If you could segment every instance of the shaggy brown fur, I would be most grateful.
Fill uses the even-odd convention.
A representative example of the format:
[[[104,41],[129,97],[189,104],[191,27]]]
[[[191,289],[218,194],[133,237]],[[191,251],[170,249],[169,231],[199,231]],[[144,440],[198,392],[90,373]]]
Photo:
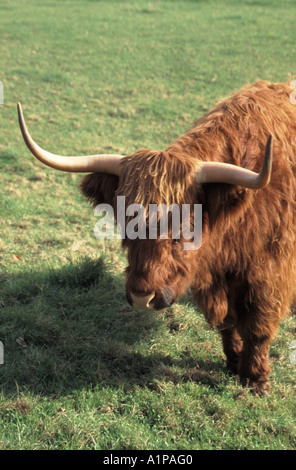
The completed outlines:
[[[189,131],[174,142],[164,151],[143,150],[123,160],[121,178],[100,174],[87,175],[82,182],[82,191],[95,205],[104,202],[114,203],[115,195],[125,195],[127,205],[131,203],[141,203],[147,208],[150,203],[203,204],[203,239],[201,248],[195,252],[182,250],[182,240],[177,245],[170,240],[124,240],[124,245],[128,250],[128,262],[126,289],[129,301],[131,292],[140,296],[156,291],[155,308],[161,308],[169,305],[190,286],[195,300],[210,324],[216,325],[221,333],[228,366],[261,395],[269,389],[269,345],[276,333],[280,320],[290,309],[295,292],[296,246],[296,165],[296,105],[291,104],[289,97],[291,90],[288,84],[275,84],[259,81],[221,102]],[[261,167],[268,134],[273,135],[274,143],[273,172],[270,184],[264,189],[252,190],[225,184],[195,184],[194,173],[197,161],[214,161],[230,163],[259,172]]]

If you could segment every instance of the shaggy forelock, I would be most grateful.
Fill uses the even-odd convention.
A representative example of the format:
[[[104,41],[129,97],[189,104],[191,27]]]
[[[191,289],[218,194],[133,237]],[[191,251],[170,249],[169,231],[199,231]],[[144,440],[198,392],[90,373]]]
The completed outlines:
[[[117,195],[123,195],[126,199],[126,205],[133,204],[141,204],[147,212],[149,209],[149,204],[164,204],[168,207],[172,204],[179,204],[192,203],[195,185],[194,180],[195,161],[186,159],[182,154],[173,155],[165,151],[154,152],[150,150],[142,150],[126,158],[122,163],[123,170],[120,184],[117,191]]]

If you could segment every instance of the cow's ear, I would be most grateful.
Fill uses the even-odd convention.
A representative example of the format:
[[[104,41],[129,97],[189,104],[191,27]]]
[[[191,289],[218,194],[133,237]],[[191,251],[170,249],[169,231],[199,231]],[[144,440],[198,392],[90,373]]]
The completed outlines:
[[[112,205],[114,205],[115,193],[118,187],[119,180],[118,176],[102,173],[93,173],[85,175],[81,182],[80,188],[84,196],[86,196],[95,208],[98,204],[105,203]]]
[[[204,208],[208,214],[210,227],[212,228],[216,224],[221,222],[224,228],[228,226],[229,222],[233,223],[236,222],[249,207],[252,201],[253,192],[244,188],[227,184],[217,184],[212,183],[205,185],[204,196]]]

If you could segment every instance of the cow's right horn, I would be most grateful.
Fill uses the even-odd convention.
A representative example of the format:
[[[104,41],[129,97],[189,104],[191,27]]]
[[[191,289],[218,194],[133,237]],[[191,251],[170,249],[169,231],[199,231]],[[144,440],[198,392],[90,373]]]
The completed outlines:
[[[225,183],[242,186],[246,188],[255,189],[259,189],[264,187],[269,183],[271,175],[272,165],[273,150],[272,136],[269,135],[265,149],[264,161],[260,173],[257,173],[247,169],[231,164],[219,162],[199,162],[196,171],[196,181],[199,183]]]
[[[32,154],[43,163],[53,168],[64,171],[73,172],[95,172],[108,173],[120,176],[120,163],[124,156],[115,154],[104,154],[80,156],[62,156],[53,154],[41,148],[33,139],[29,133],[23,115],[21,104],[17,104],[20,128],[25,142]]]

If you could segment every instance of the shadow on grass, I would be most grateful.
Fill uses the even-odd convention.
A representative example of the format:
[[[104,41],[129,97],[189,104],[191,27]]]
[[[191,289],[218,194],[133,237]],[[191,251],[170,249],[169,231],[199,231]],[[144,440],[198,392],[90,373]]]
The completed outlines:
[[[219,386],[214,364],[199,364],[197,367],[190,355],[185,353],[181,360],[164,354],[152,352],[153,336],[158,327],[163,327],[163,313],[136,312],[126,302],[123,276],[110,270],[102,257],[97,261],[87,259],[75,264],[70,264],[60,269],[52,269],[45,272],[33,272],[14,275],[3,275],[0,279],[0,338],[4,346],[4,364],[0,366],[1,388],[5,394],[14,394],[20,391],[30,392],[41,395],[63,395],[80,388],[102,385],[123,386],[128,389],[137,386],[153,386],[156,380],[166,379],[175,382],[191,380],[207,384],[214,387]],[[174,366],[179,366],[186,370],[191,369],[195,372],[181,376],[173,372]]]

